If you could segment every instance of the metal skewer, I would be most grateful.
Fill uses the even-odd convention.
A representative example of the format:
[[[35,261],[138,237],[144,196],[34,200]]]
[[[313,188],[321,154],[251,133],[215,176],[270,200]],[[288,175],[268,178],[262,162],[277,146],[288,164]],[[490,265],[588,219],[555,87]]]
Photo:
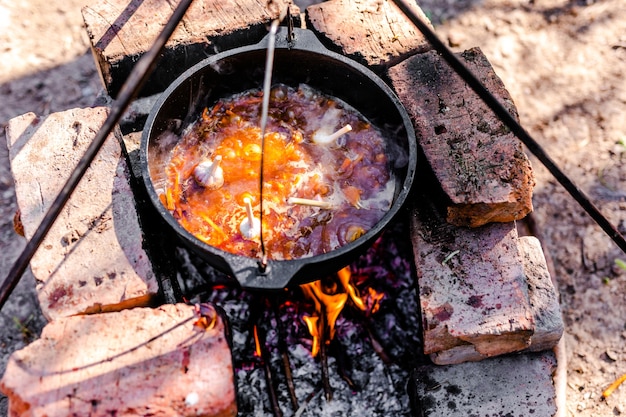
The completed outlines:
[[[0,309],[2,308],[24,272],[33,256],[39,247],[70,197],[109,135],[120,119],[123,113],[151,74],[165,44],[182,19],[193,0],[181,0],[163,29],[151,47],[137,63],[121,88],[118,98],[112,105],[108,116],[69,178],[50,207],[40,224],[22,252],[17,259],[0,287]]]
[[[407,4],[404,0],[394,0],[395,3],[420,31],[435,49],[489,107],[499,118],[524,144],[538,159],[590,216],[617,245],[626,254],[626,241],[619,231],[608,220],[593,203],[566,175],[531,136],[515,119],[506,109],[467,68]]]

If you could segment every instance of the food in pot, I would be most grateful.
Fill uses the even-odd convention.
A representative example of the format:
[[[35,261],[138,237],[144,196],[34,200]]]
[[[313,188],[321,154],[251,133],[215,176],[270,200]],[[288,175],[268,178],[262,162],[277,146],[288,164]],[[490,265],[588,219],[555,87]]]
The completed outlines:
[[[387,141],[381,132],[353,108],[341,101],[323,94],[303,84],[296,88],[277,84],[272,89],[265,138],[261,141],[260,120],[262,92],[255,89],[222,99],[209,109],[205,109],[198,121],[189,127],[173,150],[165,171],[167,179],[166,189],[160,196],[162,202],[182,226],[194,236],[210,245],[232,253],[250,257],[259,257],[262,237],[268,259],[282,260],[308,257],[328,252],[357,239],[376,224],[391,207],[395,186],[385,149]],[[263,216],[260,215],[260,173],[263,153]]]

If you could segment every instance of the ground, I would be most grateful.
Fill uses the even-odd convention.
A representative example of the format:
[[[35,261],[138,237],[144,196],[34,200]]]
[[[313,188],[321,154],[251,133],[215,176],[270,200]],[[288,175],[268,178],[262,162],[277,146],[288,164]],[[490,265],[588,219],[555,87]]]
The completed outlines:
[[[457,51],[477,46],[483,50],[515,100],[522,124],[562,169],[623,234],[626,230],[626,85],[622,78],[626,65],[626,9],[622,0],[424,0],[419,3],[435,25],[437,33]],[[566,416],[606,416],[626,414],[626,385],[620,388],[604,401],[601,392],[626,370],[626,272],[619,264],[626,256],[601,230],[538,161],[531,156],[537,180],[534,196],[534,218],[547,255],[553,262],[566,328],[565,340],[567,365]],[[9,119],[29,111],[42,115],[71,108],[89,106],[101,88],[79,12],[86,0],[0,0],[0,195],[0,278],[2,280],[25,244],[13,231],[12,221],[16,206],[5,141],[4,127]],[[45,322],[35,305],[32,278],[28,273],[0,314],[0,373],[4,368],[8,355],[35,337]],[[0,396],[0,415],[6,415],[6,398]]]

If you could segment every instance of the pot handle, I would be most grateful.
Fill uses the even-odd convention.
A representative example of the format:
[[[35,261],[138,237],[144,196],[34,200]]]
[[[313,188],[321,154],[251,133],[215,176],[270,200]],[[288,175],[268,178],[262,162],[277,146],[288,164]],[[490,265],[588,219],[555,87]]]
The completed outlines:
[[[250,289],[271,290],[281,290],[289,286],[291,280],[300,270],[304,264],[302,261],[274,261],[270,260],[264,271],[261,270],[260,263],[258,259],[229,254],[224,256],[230,268],[234,277],[240,284],[244,288]]]
[[[276,48],[304,50],[318,52],[324,54],[330,53],[331,51],[325,47],[315,34],[315,33],[308,29],[296,28],[292,28],[292,39],[289,41],[289,28],[284,26],[279,26],[277,31],[275,44]],[[268,34],[257,44],[260,46],[266,47],[270,35]]]

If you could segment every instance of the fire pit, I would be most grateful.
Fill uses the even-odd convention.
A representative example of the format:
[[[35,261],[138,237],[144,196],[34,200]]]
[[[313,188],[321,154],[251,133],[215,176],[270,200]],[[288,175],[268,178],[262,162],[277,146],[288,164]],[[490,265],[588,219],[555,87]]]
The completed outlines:
[[[215,304],[228,317],[237,391],[237,401],[240,415],[411,415],[421,412],[418,398],[412,405],[406,387],[415,377],[412,373],[418,366],[429,362],[422,352],[422,333],[420,311],[434,314],[435,320],[427,322],[429,330],[447,329],[446,321],[453,317],[454,306],[449,303],[427,309],[420,305],[415,264],[418,256],[428,257],[428,253],[411,253],[411,246],[424,236],[435,248],[427,266],[435,272],[463,271],[473,255],[479,263],[485,261],[478,245],[469,244],[460,250],[448,245],[454,240],[439,240],[441,234],[422,229],[409,236],[412,211],[404,210],[404,201],[408,200],[417,157],[411,125],[402,107],[385,83],[359,69],[348,59],[321,50],[315,42],[303,51],[288,42],[279,45],[277,79],[281,82],[313,81],[314,85],[357,106],[373,120],[380,118],[380,110],[393,110],[385,115],[400,139],[397,144],[408,156],[408,163],[399,163],[397,194],[391,211],[369,234],[345,247],[313,259],[311,263],[271,263],[267,275],[259,268],[257,259],[237,259],[199,243],[171,222],[170,213],[165,213],[151,181],[150,144],[173,125],[175,133],[186,124],[183,120],[196,118],[206,103],[190,103],[190,99],[205,91],[226,87],[229,92],[242,90],[239,76],[203,85],[195,73],[209,79],[222,73],[202,63],[173,85],[158,103],[146,126],[141,150],[131,151],[131,163],[141,154],[142,169],[134,171],[145,181],[146,189],[136,190],[144,232],[152,243],[168,242],[167,250],[172,248],[167,230],[174,230],[193,251],[175,247],[174,279],[163,279],[161,286],[167,300]],[[258,68],[264,46],[254,45],[241,50],[225,52],[208,64],[242,65],[248,83],[259,84]],[[447,97],[438,95],[436,100],[429,96],[426,103],[434,103],[438,113],[420,125],[424,132],[431,130],[442,142],[454,147],[459,140],[445,140],[454,128],[445,118],[452,109]],[[474,361],[483,358],[465,334],[460,337],[446,333],[442,337],[452,352],[469,353]],[[489,313],[485,294],[473,295],[462,306]],[[54,293],[54,304],[64,303],[72,297],[73,286]],[[288,49],[308,63],[294,71],[289,64]],[[128,143],[132,142],[133,130],[144,129],[143,122],[125,127]],[[161,268],[168,258],[153,253],[154,267]],[[524,342],[533,329],[520,327],[521,333],[513,335]],[[426,381],[426,390],[439,391],[442,385]],[[424,227],[438,227],[450,236],[456,233],[432,222]],[[489,122],[479,125],[480,133],[488,133]],[[445,387],[446,392],[458,395],[459,388]],[[66,245],[73,245],[72,236],[64,236]],[[116,274],[106,274],[108,281],[115,281]],[[307,32],[297,32],[301,39],[307,39]],[[434,293],[440,288],[419,288]],[[514,281],[515,289],[527,284]],[[142,203],[147,188],[148,205]],[[531,323],[530,317],[524,316],[524,325]],[[354,80],[363,88],[354,90]],[[484,337],[478,325],[477,338]],[[96,277],[96,287],[104,281]],[[467,55],[474,60],[478,53]],[[512,235],[511,229],[501,233]]]
[[[233,342],[233,356],[238,385],[238,404],[243,415],[299,415],[306,409],[308,415],[326,415],[330,411],[342,414],[407,415],[408,393],[402,386],[423,357],[416,353],[420,331],[414,273],[412,268],[406,211],[400,210],[409,194],[416,167],[416,145],[409,117],[387,85],[372,72],[352,61],[324,49],[311,31],[295,30],[291,42],[287,36],[287,28],[282,28],[277,35],[273,82],[294,86],[304,83],[353,105],[373,123],[383,127],[392,141],[387,147],[395,164],[396,191],[392,207],[380,222],[357,241],[326,254],[292,261],[270,261],[268,273],[259,273],[256,260],[233,255],[204,244],[184,230],[163,206],[154,181],[158,179],[177,136],[211,104],[211,97],[220,97],[261,85],[267,40],[211,57],[182,75],[162,96],[153,109],[144,129],[141,152],[142,172],[150,198],[163,219],[193,252],[178,249],[183,294],[196,294],[191,301],[213,303],[225,309],[231,325]],[[227,275],[235,276],[244,289],[286,289],[273,295],[256,291],[250,292],[234,286]]]

